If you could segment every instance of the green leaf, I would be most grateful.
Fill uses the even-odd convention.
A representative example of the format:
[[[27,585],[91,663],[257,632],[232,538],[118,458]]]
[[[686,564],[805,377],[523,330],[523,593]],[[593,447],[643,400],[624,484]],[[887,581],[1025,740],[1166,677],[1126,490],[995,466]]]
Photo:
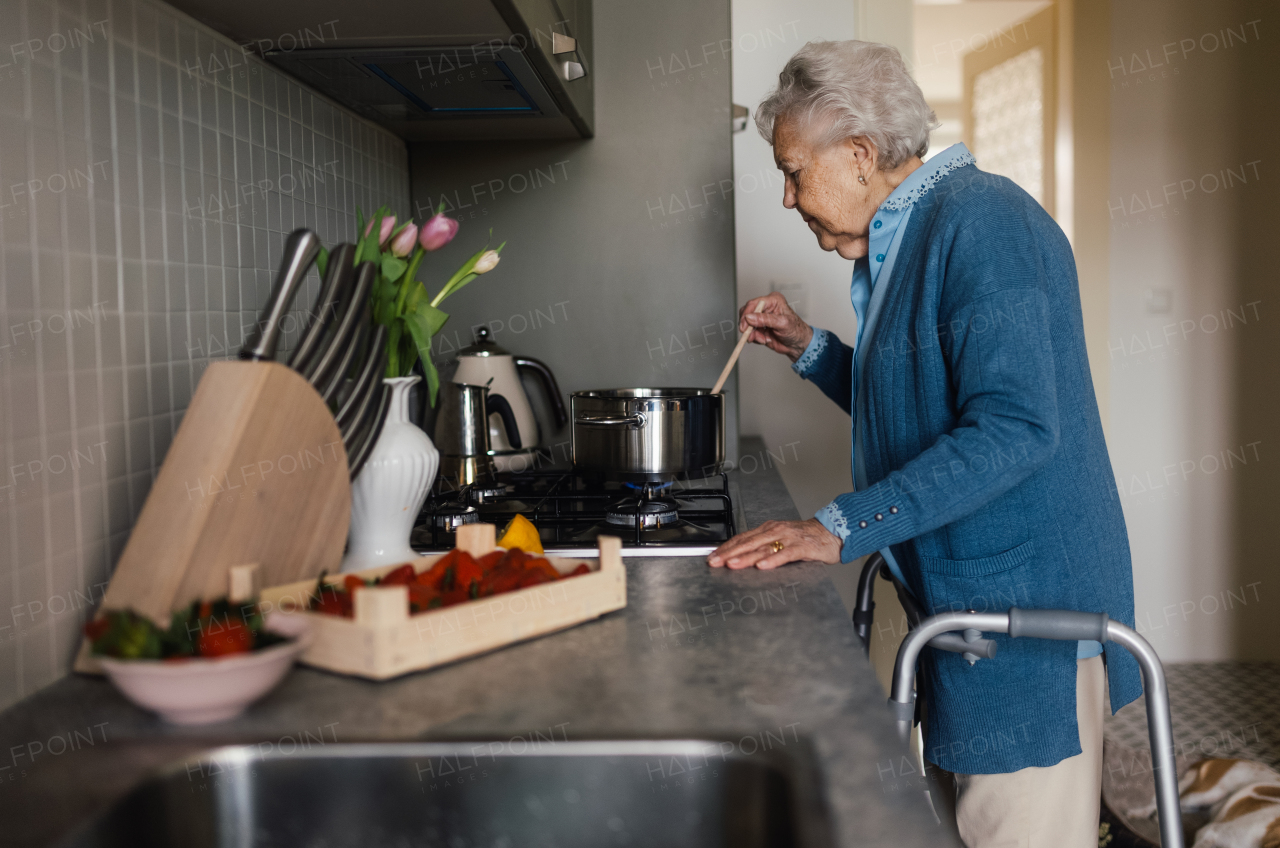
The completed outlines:
[[[446,284],[446,289],[454,285],[461,279],[472,272],[480,257],[485,253],[488,248],[486,247],[478,251],[464,263]]]
[[[358,243],[355,262],[357,266],[360,262],[367,261],[374,262],[375,264],[380,263],[381,253],[377,238],[377,233],[376,228],[369,236],[365,237]]]
[[[482,249],[468,259],[448,281],[432,301],[432,305],[438,305],[456,289],[459,281],[472,272],[476,264],[486,250]]]
[[[380,241],[380,221],[391,212],[387,207],[383,206],[378,209],[372,220],[379,223],[371,228],[368,236],[360,236],[355,262],[357,264],[361,261],[380,261],[381,254]],[[362,233],[366,225],[362,225],[358,233]]]
[[[406,286],[402,287],[397,309],[404,312],[405,306],[404,299],[421,286],[421,283],[416,282],[416,275],[419,267],[427,252],[420,247],[416,247],[404,276]]]
[[[473,270],[479,259],[488,249],[487,246],[476,253],[465,263],[458,270],[442,289],[440,293],[433,299],[432,304],[437,306],[446,298],[473,280],[479,275],[474,274]],[[505,241],[494,250],[500,255],[506,243]]]
[[[402,311],[406,314],[416,311],[417,306],[423,299],[425,295],[425,290],[422,284],[417,281],[412,282],[406,282],[406,285],[402,287],[402,292],[405,296],[402,306]]]
[[[429,403],[434,408],[436,404],[440,382],[439,374],[436,367],[429,356],[421,360],[424,373],[426,379]]]
[[[399,372],[399,344],[404,322],[397,318],[390,322],[387,343],[387,349],[388,355],[386,377],[393,378],[401,376]]]
[[[412,335],[427,381],[428,393],[431,405],[435,405],[439,384],[439,377],[431,357],[431,341],[448,319],[448,314],[425,302],[419,302],[415,311],[409,313],[404,316],[404,321]]]
[[[382,255],[380,268],[383,276],[390,280],[399,280],[408,267],[408,263],[404,260],[395,256],[391,253],[386,253]]]
[[[391,322],[396,316],[397,311],[398,285],[379,274],[375,280],[371,297],[374,313],[374,320],[378,323],[389,327]]]
[[[411,376],[414,364],[418,359],[418,351],[412,335],[406,323],[406,329],[402,333],[398,358],[400,370],[399,376],[404,377]],[[403,317],[400,322],[405,323]]]
[[[421,327],[426,327],[428,344],[432,337],[440,331],[449,318],[448,314],[434,306],[424,300],[418,303],[414,311],[406,315],[406,320],[416,320]]]
[[[319,273],[322,278],[326,276],[329,257],[329,252],[321,245],[316,260],[316,266]]]
[[[440,300],[455,293],[460,289],[479,276],[474,273],[469,273],[460,279],[454,282],[451,287],[440,297]]]

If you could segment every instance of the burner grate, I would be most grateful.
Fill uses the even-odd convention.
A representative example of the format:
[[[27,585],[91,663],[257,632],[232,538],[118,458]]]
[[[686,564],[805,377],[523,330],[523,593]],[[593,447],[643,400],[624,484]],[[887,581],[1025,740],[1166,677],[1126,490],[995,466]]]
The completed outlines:
[[[478,513],[478,520],[498,524],[499,530],[516,514],[523,514],[536,525],[545,549],[590,551],[596,547],[598,535],[621,536],[626,549],[711,549],[737,533],[727,474],[657,486],[594,481],[554,468],[499,475],[500,486],[487,488],[480,498],[465,489],[436,489],[425,503],[412,539],[415,549],[425,552],[446,550],[454,546],[452,528],[441,526],[440,513],[459,502],[472,504]]]
[[[673,524],[680,520],[678,504],[672,499],[625,498],[610,505],[606,511],[606,522],[612,525],[628,527],[638,520],[646,530]]]

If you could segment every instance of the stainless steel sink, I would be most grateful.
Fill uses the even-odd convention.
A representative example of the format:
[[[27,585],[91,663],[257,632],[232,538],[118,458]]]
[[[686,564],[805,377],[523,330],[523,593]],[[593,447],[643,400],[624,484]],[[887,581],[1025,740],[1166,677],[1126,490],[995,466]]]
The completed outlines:
[[[409,744],[323,744],[290,753],[247,745],[216,748],[170,767],[144,781],[65,843],[66,848],[96,846],[211,848],[309,848],[438,846],[442,848],[503,848],[569,846],[733,846],[737,848],[828,845],[829,832],[810,754],[801,739],[746,755],[746,737],[738,744],[702,740],[577,742],[536,740]]]

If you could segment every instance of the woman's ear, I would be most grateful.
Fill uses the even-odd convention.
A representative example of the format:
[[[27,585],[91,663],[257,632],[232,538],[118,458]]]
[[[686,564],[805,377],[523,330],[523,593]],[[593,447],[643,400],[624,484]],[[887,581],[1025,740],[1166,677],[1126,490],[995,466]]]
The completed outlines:
[[[875,146],[870,139],[864,136],[856,136],[845,139],[844,141],[853,157],[856,170],[861,174],[869,177],[876,169],[877,152]]]

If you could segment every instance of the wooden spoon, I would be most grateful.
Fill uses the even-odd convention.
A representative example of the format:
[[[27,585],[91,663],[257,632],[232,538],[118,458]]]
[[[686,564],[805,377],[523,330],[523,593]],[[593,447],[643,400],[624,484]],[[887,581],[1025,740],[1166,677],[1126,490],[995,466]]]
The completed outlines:
[[[742,351],[753,335],[753,328],[748,327],[747,331],[741,336],[737,343],[713,388],[711,394],[719,394],[723,386],[734,367]],[[759,313],[764,310],[765,302],[762,298],[757,304],[754,313]]]

